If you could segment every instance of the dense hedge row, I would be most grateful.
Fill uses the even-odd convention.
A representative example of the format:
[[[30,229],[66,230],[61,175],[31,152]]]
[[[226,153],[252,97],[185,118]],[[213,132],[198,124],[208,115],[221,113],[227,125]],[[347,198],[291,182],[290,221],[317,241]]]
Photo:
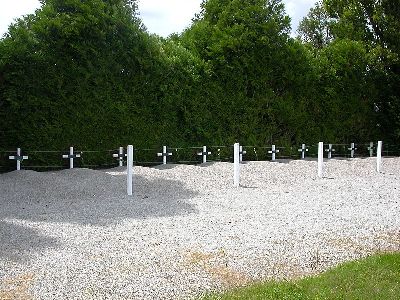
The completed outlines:
[[[323,139],[332,143],[384,139],[398,142],[400,130],[398,85],[399,77],[397,50],[384,49],[390,62],[385,61],[386,65],[379,64],[373,48],[366,41],[345,36],[339,36],[320,49],[289,36],[290,20],[286,15],[281,1],[256,0],[252,1],[220,0],[203,1],[201,13],[193,20],[193,25],[180,35],[173,35],[167,39],[148,34],[136,14],[135,1],[113,0],[45,0],[41,9],[15,23],[0,42],[0,149],[13,149],[18,146],[27,149],[62,150],[72,145],[81,149],[111,149],[130,143],[138,147],[157,147],[164,144],[179,146],[230,144],[236,141],[249,145],[289,144],[313,143]]]

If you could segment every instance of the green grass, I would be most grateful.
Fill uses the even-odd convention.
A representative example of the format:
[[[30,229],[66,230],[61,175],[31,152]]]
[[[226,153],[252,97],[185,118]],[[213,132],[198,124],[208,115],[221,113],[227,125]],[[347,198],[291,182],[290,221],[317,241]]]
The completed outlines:
[[[271,282],[261,283],[242,288],[237,289],[221,294],[214,294],[204,297],[203,300],[230,299],[338,299],[357,299],[361,300],[366,299],[400,299],[400,253],[391,254],[375,255],[362,260],[346,263],[328,271],[318,276],[305,278],[300,280],[287,282]]]

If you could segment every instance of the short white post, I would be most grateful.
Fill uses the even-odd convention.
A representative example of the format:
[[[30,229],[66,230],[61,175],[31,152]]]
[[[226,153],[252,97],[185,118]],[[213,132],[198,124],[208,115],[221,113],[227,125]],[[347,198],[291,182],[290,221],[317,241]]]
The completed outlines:
[[[323,142],[319,142],[318,149],[318,175],[321,179],[323,176],[323,160],[324,144]]]
[[[75,158],[79,158],[81,157],[80,154],[74,154],[74,148],[72,147],[70,147],[69,155],[62,155],[63,158],[68,159],[69,159],[70,169],[73,169],[74,167],[74,160]]]
[[[127,193],[130,197],[133,193],[133,145],[128,145],[127,150]]]
[[[24,160],[28,159],[28,156],[21,156],[21,148],[17,148],[17,155],[15,155],[9,156],[9,159],[12,160],[16,160],[16,170],[18,170],[18,172],[21,168],[21,162]]]
[[[124,156],[124,149],[123,147],[119,147],[119,153],[117,154],[113,154],[113,157],[118,159],[119,163],[120,168],[121,166],[122,168],[123,164],[124,157],[128,156],[125,154]]]
[[[247,154],[247,153],[244,149],[243,151],[243,146],[240,146],[239,149],[239,162],[242,163],[243,161],[243,155]]]
[[[351,158],[354,158],[355,150],[357,150],[356,146],[355,148],[355,143],[351,143],[351,147],[347,149],[351,151]]]
[[[301,149],[298,149],[299,152],[301,152],[301,159],[305,159],[305,155],[307,151],[308,153],[309,149],[307,149],[305,144],[302,144],[302,145]]]
[[[203,148],[202,152],[198,152],[197,154],[198,156],[202,156],[202,160],[204,164],[205,163],[207,162],[207,156],[212,154],[210,153],[212,152],[208,152],[207,149],[207,147],[205,146],[203,146]]]
[[[370,156],[371,157],[373,157],[374,145],[374,143],[372,142],[370,142],[370,146],[368,148]]]
[[[240,175],[240,165],[239,156],[240,148],[239,143],[235,143],[234,146],[234,187],[239,187]]]
[[[382,158],[382,143],[383,145],[382,141],[378,141],[377,152],[377,171],[379,174],[381,170]]]
[[[331,159],[332,157],[332,153],[335,152],[335,149],[333,149],[333,145],[331,144],[329,144],[328,147],[329,148],[324,151],[327,152],[328,152],[328,159]]]
[[[276,150],[276,146],[274,145],[272,145],[272,147],[271,151],[268,151],[268,153],[272,154],[272,161],[275,161],[276,157],[276,153],[279,153],[280,151],[281,150]]]
[[[163,148],[162,153],[157,153],[157,154],[160,158],[162,155],[163,159],[163,165],[166,165],[167,163],[167,158],[168,156],[172,156],[172,153],[168,153],[167,150],[167,146],[163,146]]]

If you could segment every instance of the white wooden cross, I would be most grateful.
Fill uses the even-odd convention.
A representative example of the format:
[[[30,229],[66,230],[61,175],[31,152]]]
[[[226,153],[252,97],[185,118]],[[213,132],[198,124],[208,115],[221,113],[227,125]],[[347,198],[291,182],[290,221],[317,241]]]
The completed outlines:
[[[26,156],[21,156],[21,148],[17,148],[17,154],[15,155],[9,156],[9,159],[12,160],[16,160],[17,164],[17,170],[20,170],[21,166],[21,162],[24,160],[26,160],[30,157]]]
[[[351,151],[351,158],[354,158],[355,150],[357,150],[356,146],[355,148],[355,143],[351,143],[351,147],[347,149]]]
[[[325,149],[325,152],[328,152],[328,159],[331,159],[332,157],[332,153],[336,151],[337,150],[333,149],[333,145],[331,144],[329,144],[328,147],[328,149]]]
[[[366,149],[369,150],[370,156],[371,157],[373,157],[373,153],[375,148],[374,147],[374,143],[372,142],[370,142],[370,146]]]
[[[203,160],[203,163],[206,163],[207,161],[207,155],[212,155],[210,154],[212,153],[207,151],[207,147],[205,146],[203,146],[203,148],[202,152],[198,152],[197,154],[198,156],[202,156]]]
[[[82,156],[79,154],[74,154],[74,150],[73,147],[70,147],[70,150],[68,155],[62,155],[62,158],[67,159],[69,159],[70,167],[70,169],[73,169],[74,167],[74,160],[75,158],[79,158]]]
[[[302,145],[301,149],[298,149],[299,152],[301,152],[301,159],[305,159],[305,156],[306,152],[310,151],[309,150],[308,147],[307,149],[305,144],[302,144]]]
[[[163,146],[163,148],[162,153],[157,153],[158,158],[159,157],[163,157],[163,164],[166,165],[167,163],[167,158],[168,156],[172,156],[172,153],[167,152],[167,146]]]
[[[123,165],[124,158],[127,157],[127,154],[124,154],[124,149],[123,147],[119,147],[119,153],[113,154],[113,157],[118,159],[119,163],[119,166],[122,167]]]
[[[243,146],[239,146],[239,162],[242,163],[243,161],[243,155],[247,154],[247,153],[244,149],[243,151]]]
[[[272,161],[275,161],[276,157],[276,153],[279,153],[280,151],[281,150],[277,150],[275,145],[272,145],[272,147],[271,151],[268,151],[269,154],[272,154]]]

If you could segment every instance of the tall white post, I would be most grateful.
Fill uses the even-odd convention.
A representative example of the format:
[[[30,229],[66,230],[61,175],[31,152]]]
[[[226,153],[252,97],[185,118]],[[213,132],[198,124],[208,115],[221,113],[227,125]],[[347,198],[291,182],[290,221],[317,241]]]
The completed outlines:
[[[203,152],[202,156],[203,160],[203,163],[206,163],[207,161],[207,147],[205,146],[203,146]]]
[[[378,141],[377,152],[377,171],[379,174],[381,170],[382,158],[382,143],[383,145],[382,141]]]
[[[127,150],[127,193],[130,197],[133,193],[133,145],[128,145]]]
[[[239,187],[240,175],[240,161],[239,156],[240,148],[239,143],[235,143],[234,146],[234,185],[235,187]]]
[[[319,142],[318,149],[318,175],[321,179],[323,176],[323,160],[324,144],[323,142]]]
[[[21,166],[21,160],[19,159],[21,156],[21,148],[17,148],[17,158],[18,156],[17,163],[17,170],[20,170]]]

